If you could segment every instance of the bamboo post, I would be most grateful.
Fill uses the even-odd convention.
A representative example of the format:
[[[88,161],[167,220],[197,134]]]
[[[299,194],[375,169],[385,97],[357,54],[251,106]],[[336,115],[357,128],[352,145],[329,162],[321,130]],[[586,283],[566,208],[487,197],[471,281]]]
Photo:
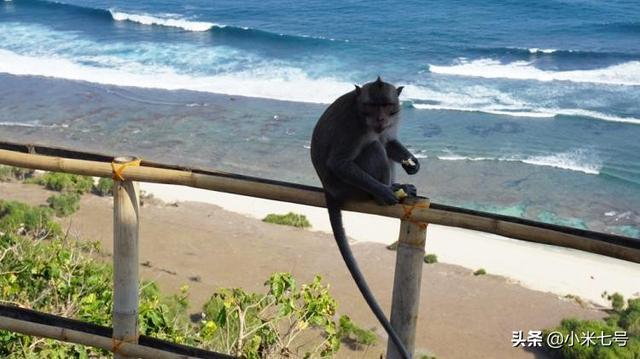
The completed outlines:
[[[407,198],[404,203],[408,218],[401,220],[401,224],[397,249],[390,322],[409,352],[413,354],[415,347],[415,338],[420,299],[422,271],[425,252],[426,232],[427,224],[423,222],[418,222],[411,219],[411,208],[427,208],[430,200],[419,198]],[[387,349],[387,359],[396,359],[401,357],[393,342],[389,339]]]
[[[113,323],[113,340],[136,344],[138,340],[138,263],[139,207],[139,195],[138,184],[128,180],[114,179],[113,193],[114,197],[114,226],[113,259],[114,264]],[[117,164],[124,164],[135,159],[130,157],[119,157],[113,160]],[[130,357],[117,353],[113,356],[117,359]]]

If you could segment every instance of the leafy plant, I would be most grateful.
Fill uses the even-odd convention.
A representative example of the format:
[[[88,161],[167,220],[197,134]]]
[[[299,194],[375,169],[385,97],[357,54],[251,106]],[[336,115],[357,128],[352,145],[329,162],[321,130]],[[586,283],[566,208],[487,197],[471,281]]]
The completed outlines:
[[[624,358],[635,359],[640,357],[640,298],[628,299],[626,309],[622,309],[625,299],[617,292],[607,298],[612,301],[613,312],[603,320],[589,320],[567,319],[562,320],[560,326],[552,329],[545,330],[543,343],[549,351],[553,352],[562,358],[576,359]],[[553,331],[560,332],[566,338],[573,334],[579,336],[585,333],[593,333],[596,339],[588,345],[584,343],[577,343],[573,345],[564,345],[560,348],[549,348],[546,339]],[[608,341],[612,341],[612,339],[617,333],[626,333],[628,339],[624,346],[615,342],[605,345],[602,340],[597,339],[598,336],[606,336]]]
[[[306,228],[311,227],[311,223],[307,220],[306,216],[293,213],[294,212],[290,212],[284,215],[272,214],[268,214],[263,220],[263,222],[292,226],[302,228]]]
[[[607,296],[607,299],[611,301],[612,307],[614,311],[619,312],[623,309],[625,302],[624,303],[624,298],[620,293],[616,292],[611,295]]]
[[[9,181],[13,179],[22,180],[29,178],[33,175],[34,171],[30,169],[26,169],[22,168],[3,165],[0,165],[0,181]]]
[[[37,183],[43,185],[49,190],[73,192],[80,194],[84,194],[91,190],[93,184],[93,180],[91,177],[72,174],[51,172],[47,172],[41,177],[36,180]]]
[[[109,178],[100,178],[98,182],[93,188],[93,192],[101,196],[106,196],[113,195],[113,180]]]
[[[300,334],[312,327],[323,333],[313,345],[309,345],[303,356],[328,356],[339,350],[340,342],[333,317],[337,306],[335,300],[329,295],[327,287],[322,285],[320,276],[316,276],[312,283],[303,285],[298,288],[295,279],[288,273],[274,273],[265,284],[268,288],[267,294],[247,293],[240,289],[223,289],[214,294],[204,306],[202,325],[202,331],[205,338],[217,347],[223,347],[225,352],[248,358],[277,358],[294,354],[293,345]]]
[[[57,235],[61,232],[59,225],[52,220],[52,211],[48,208],[34,207],[15,201],[6,201],[0,200],[0,235],[13,235],[28,236],[34,238],[46,238]]]
[[[428,264],[433,264],[438,262],[437,255],[433,254],[426,254],[424,258],[424,262]]]
[[[183,287],[177,295],[163,296],[155,282],[141,283],[139,302],[139,323],[140,333],[179,343],[250,358],[276,358],[298,355],[306,357],[328,357],[337,352],[343,339],[349,343],[354,340],[363,345],[369,345],[375,341],[375,334],[360,328],[344,315],[336,324],[335,317],[337,304],[318,275],[311,283],[299,285],[290,273],[274,273],[265,283],[266,293],[249,293],[239,289],[221,289],[214,293],[204,306],[199,324],[191,322],[188,313],[188,287]],[[113,295],[111,265],[94,260],[99,247],[97,243],[80,242],[63,236],[58,224],[51,219],[53,211],[49,208],[32,207],[18,202],[0,201],[0,303],[16,305],[110,327]],[[102,350],[0,330],[0,357],[13,359],[22,358],[96,358],[108,357],[108,353]]]
[[[57,216],[61,217],[70,215],[76,212],[79,208],[80,199],[80,195],[74,192],[69,192],[67,193],[63,193],[59,195],[54,195],[47,198],[47,202],[54,211]]]
[[[368,346],[375,345],[378,339],[376,335],[373,331],[364,329],[355,324],[348,315],[342,315],[339,319],[338,335],[342,341],[349,344],[352,348],[357,349]]]
[[[479,269],[473,272],[473,274],[474,276],[485,275],[487,274],[486,270],[482,268]]]

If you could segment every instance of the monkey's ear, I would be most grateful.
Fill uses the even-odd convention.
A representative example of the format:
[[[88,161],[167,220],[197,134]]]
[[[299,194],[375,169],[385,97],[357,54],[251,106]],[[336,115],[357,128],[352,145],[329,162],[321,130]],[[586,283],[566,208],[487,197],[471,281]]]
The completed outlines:
[[[404,87],[405,86],[399,86],[399,88],[398,86],[396,90],[397,92],[398,97],[401,93]]]
[[[361,87],[357,86],[359,85],[354,85],[355,87],[356,94],[358,97],[361,93]]]

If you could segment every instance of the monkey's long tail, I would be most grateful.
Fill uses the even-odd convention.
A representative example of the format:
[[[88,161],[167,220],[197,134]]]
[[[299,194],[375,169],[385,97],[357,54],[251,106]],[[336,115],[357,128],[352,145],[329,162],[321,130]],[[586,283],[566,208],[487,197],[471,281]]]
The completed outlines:
[[[404,359],[411,359],[411,355],[407,350],[377,302],[362,274],[352,253],[342,222],[342,217],[339,203],[329,196],[326,196],[326,200],[330,221],[336,242],[344,261],[348,268],[363,297],[378,320],[384,328],[395,345],[398,351]]]

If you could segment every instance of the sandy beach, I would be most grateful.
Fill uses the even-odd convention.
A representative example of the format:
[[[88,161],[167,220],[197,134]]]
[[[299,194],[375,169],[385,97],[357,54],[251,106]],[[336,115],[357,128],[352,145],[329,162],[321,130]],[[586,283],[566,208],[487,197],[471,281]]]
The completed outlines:
[[[528,288],[562,296],[573,295],[598,305],[607,306],[609,302],[601,296],[603,292],[619,292],[626,297],[640,297],[640,286],[637,279],[640,275],[640,264],[634,263],[576,250],[522,241],[496,235],[463,229],[433,225],[428,228],[426,252],[436,254],[441,262],[458,265],[473,270],[484,268],[489,273],[506,277]],[[332,233],[325,208],[320,208],[185,187],[150,183],[143,183],[140,189],[168,203],[190,201],[214,204],[230,211],[261,219],[270,213],[283,214],[291,211],[306,215],[312,224],[312,230],[327,233]],[[352,212],[344,212],[345,230],[354,241],[390,244],[398,239],[399,221],[395,219]]]
[[[545,246],[535,246],[495,236],[486,236],[469,231],[431,226],[428,235],[428,253],[435,252],[442,263],[424,266],[417,344],[418,352],[435,354],[439,358],[539,358],[546,354],[511,347],[511,331],[550,328],[566,317],[601,318],[606,314],[596,306],[561,297],[561,293],[585,294],[583,298],[599,304],[596,283],[610,291],[632,291],[631,281],[640,271],[637,265]],[[203,194],[188,188],[142,184],[142,189],[170,202],[146,201],[141,211],[140,261],[142,278],[157,281],[166,292],[173,292],[186,283],[190,286],[191,309],[194,313],[217,287],[239,287],[258,292],[269,274],[276,271],[290,271],[301,281],[308,281],[316,274],[322,275],[339,304],[339,312],[348,314],[364,327],[374,328],[383,339],[385,335],[361,298],[340,258],[331,235],[322,230],[324,210],[244,198],[216,193]],[[386,249],[383,243],[394,241],[394,223],[347,214],[347,229],[354,237],[353,249],[372,288],[385,310],[389,310],[395,253]],[[84,239],[100,241],[107,260],[112,250],[112,198],[84,194],[79,212],[62,221],[72,234]],[[38,186],[13,183],[0,183],[0,198],[42,204],[51,193]],[[316,230],[305,230],[264,223],[255,218],[267,212],[283,213],[289,210],[307,214]],[[341,350],[340,357],[377,358],[386,348],[380,344],[366,351]],[[365,219],[371,232],[351,230]],[[472,269],[485,268],[490,275],[473,276]],[[361,235],[371,235],[367,242]],[[211,203],[224,203],[225,208]]]

